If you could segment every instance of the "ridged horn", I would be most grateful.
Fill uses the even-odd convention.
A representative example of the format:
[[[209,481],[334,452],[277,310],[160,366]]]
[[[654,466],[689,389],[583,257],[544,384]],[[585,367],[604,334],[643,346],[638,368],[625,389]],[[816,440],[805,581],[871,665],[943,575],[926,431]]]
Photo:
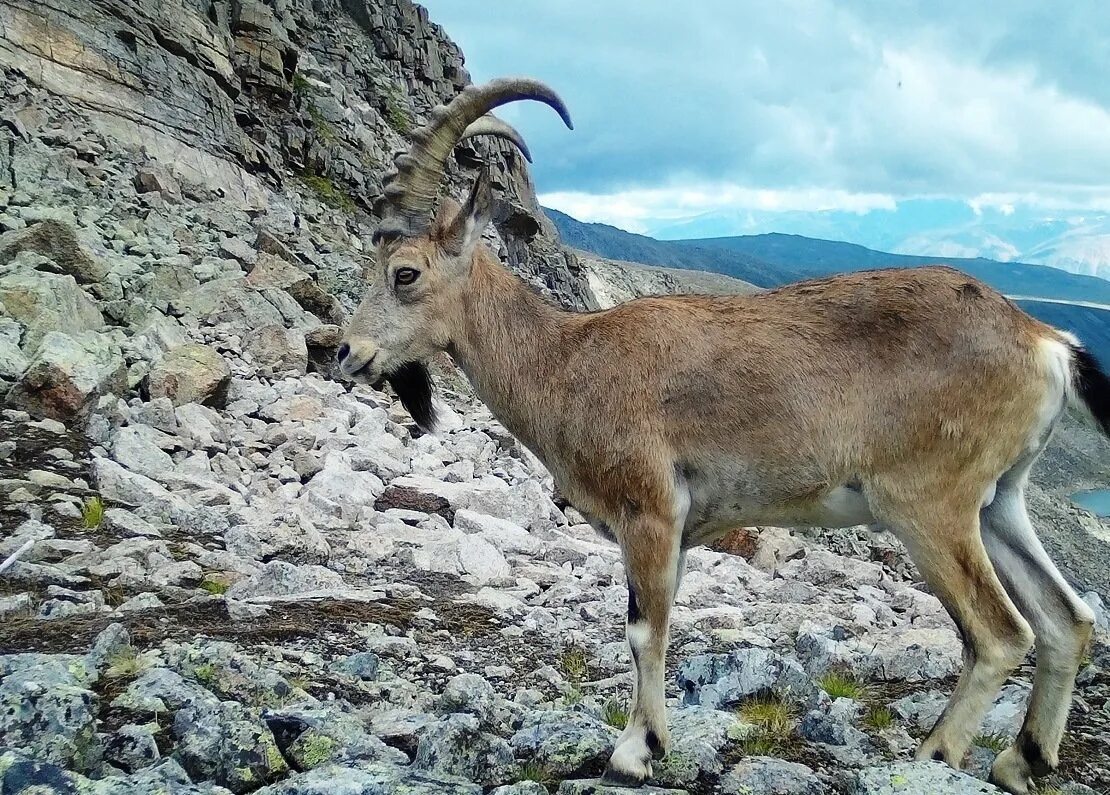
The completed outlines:
[[[495,108],[514,101],[531,100],[543,102],[553,108],[560,116],[569,129],[574,129],[568,110],[559,96],[542,82],[526,78],[501,78],[480,86],[472,85],[467,87],[445,106],[439,106],[431,112],[428,124],[414,131],[409,149],[395,157],[394,168],[384,179],[385,211],[393,216],[392,225],[400,224],[414,230],[423,228],[431,219],[448,158],[456,145],[465,137],[481,134],[492,134],[511,140],[528,157],[527,150],[519,133],[506,123],[487,114]]]
[[[532,158],[526,143],[520,133],[509,124],[491,114],[487,114],[469,125],[462,134],[460,141],[483,135],[489,135],[507,140],[514,144],[528,162],[532,163]]]

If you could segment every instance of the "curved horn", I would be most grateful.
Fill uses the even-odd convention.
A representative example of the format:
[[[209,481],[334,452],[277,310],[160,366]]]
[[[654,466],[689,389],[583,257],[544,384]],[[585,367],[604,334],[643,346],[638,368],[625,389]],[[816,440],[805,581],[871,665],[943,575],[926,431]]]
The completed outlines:
[[[384,198],[389,209],[406,225],[418,227],[429,221],[436,201],[448,157],[469,127],[495,108],[508,103],[525,99],[544,102],[558,113],[568,128],[573,129],[568,110],[557,94],[543,83],[527,78],[502,78],[477,86],[468,86],[446,106],[438,106],[431,112],[429,123],[413,132],[411,145],[407,152],[399,154],[394,161],[395,169],[385,177]],[[520,145],[520,136],[502,121],[482,121],[479,129],[486,133],[502,135]]]
[[[461,135],[460,141],[482,135],[489,135],[505,139],[513,143],[528,162],[532,162],[531,154],[521,134],[509,124],[491,114],[487,114],[470,124]]]

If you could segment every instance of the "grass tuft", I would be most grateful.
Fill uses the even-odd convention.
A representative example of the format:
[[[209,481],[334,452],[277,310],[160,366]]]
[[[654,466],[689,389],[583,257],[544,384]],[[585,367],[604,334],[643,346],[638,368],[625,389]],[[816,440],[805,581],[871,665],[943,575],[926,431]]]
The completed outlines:
[[[818,684],[831,698],[848,698],[860,700],[866,695],[866,688],[854,675],[848,672],[829,670],[818,679]]]
[[[884,705],[873,705],[864,715],[863,720],[866,725],[876,730],[884,730],[891,727],[894,723],[894,715],[890,708]]]
[[[766,733],[777,735],[790,734],[793,724],[793,713],[790,705],[777,695],[768,695],[751,699],[742,704],[738,711],[739,717],[746,722],[759,727]]]
[[[96,529],[100,527],[103,521],[105,508],[103,501],[100,496],[94,496],[86,500],[82,508],[82,518],[85,529]]]
[[[518,781],[531,781],[546,785],[547,784],[554,781],[554,777],[546,767],[535,761],[528,761],[521,765],[518,777]]]
[[[298,95],[304,95],[310,93],[312,90],[312,84],[301,73],[295,73],[293,77],[292,84],[293,92]]]
[[[144,671],[154,666],[158,660],[158,652],[153,650],[141,653],[137,653],[133,647],[127,646],[107,659],[108,665],[105,676],[112,679],[127,678],[134,678]]]
[[[585,650],[577,646],[572,646],[565,649],[559,659],[559,669],[566,680],[577,689],[587,679],[589,672],[588,658]]]
[[[610,699],[603,705],[602,712],[602,719],[609,725],[619,730],[624,730],[627,726],[629,717],[629,713],[622,703],[615,699]]]
[[[973,745],[991,750],[998,754],[1010,745],[1010,739],[1004,734],[1000,733],[991,733],[989,734],[980,734],[975,736],[972,741]]]
[[[745,756],[780,756],[792,736],[795,723],[792,707],[778,695],[771,694],[750,699],[742,704],[737,712],[742,730],[738,740],[738,748]]]

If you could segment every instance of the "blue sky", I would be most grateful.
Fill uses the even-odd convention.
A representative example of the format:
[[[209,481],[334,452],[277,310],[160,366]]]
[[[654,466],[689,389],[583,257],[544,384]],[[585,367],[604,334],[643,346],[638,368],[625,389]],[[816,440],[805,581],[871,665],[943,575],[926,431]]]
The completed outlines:
[[[1110,5],[1104,0],[1079,0],[1059,4],[1028,0],[999,3],[816,0],[655,2],[651,0],[428,0],[429,13],[461,45],[474,80],[521,73],[543,79],[563,94],[577,125],[571,133],[544,107],[506,109],[502,115],[522,129],[535,155],[534,176],[543,201],[577,216],[650,232],[698,216],[756,217],[765,225],[779,213],[895,213],[909,199],[916,208],[953,203],[1002,217],[1088,217],[1110,212]]]

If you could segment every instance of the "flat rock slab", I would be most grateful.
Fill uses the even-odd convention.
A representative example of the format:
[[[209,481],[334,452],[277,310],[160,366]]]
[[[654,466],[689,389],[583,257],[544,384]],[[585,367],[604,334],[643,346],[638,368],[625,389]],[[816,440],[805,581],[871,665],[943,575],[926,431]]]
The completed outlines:
[[[855,795],[936,795],[941,792],[953,795],[1001,795],[1002,789],[936,762],[923,761],[899,763],[887,766],[867,768],[860,771],[856,782]]]
[[[687,790],[661,788],[650,786],[645,786],[634,789],[604,785],[593,779],[591,780],[568,780],[561,783],[556,795],[628,795],[633,792],[639,795],[688,795]]]

